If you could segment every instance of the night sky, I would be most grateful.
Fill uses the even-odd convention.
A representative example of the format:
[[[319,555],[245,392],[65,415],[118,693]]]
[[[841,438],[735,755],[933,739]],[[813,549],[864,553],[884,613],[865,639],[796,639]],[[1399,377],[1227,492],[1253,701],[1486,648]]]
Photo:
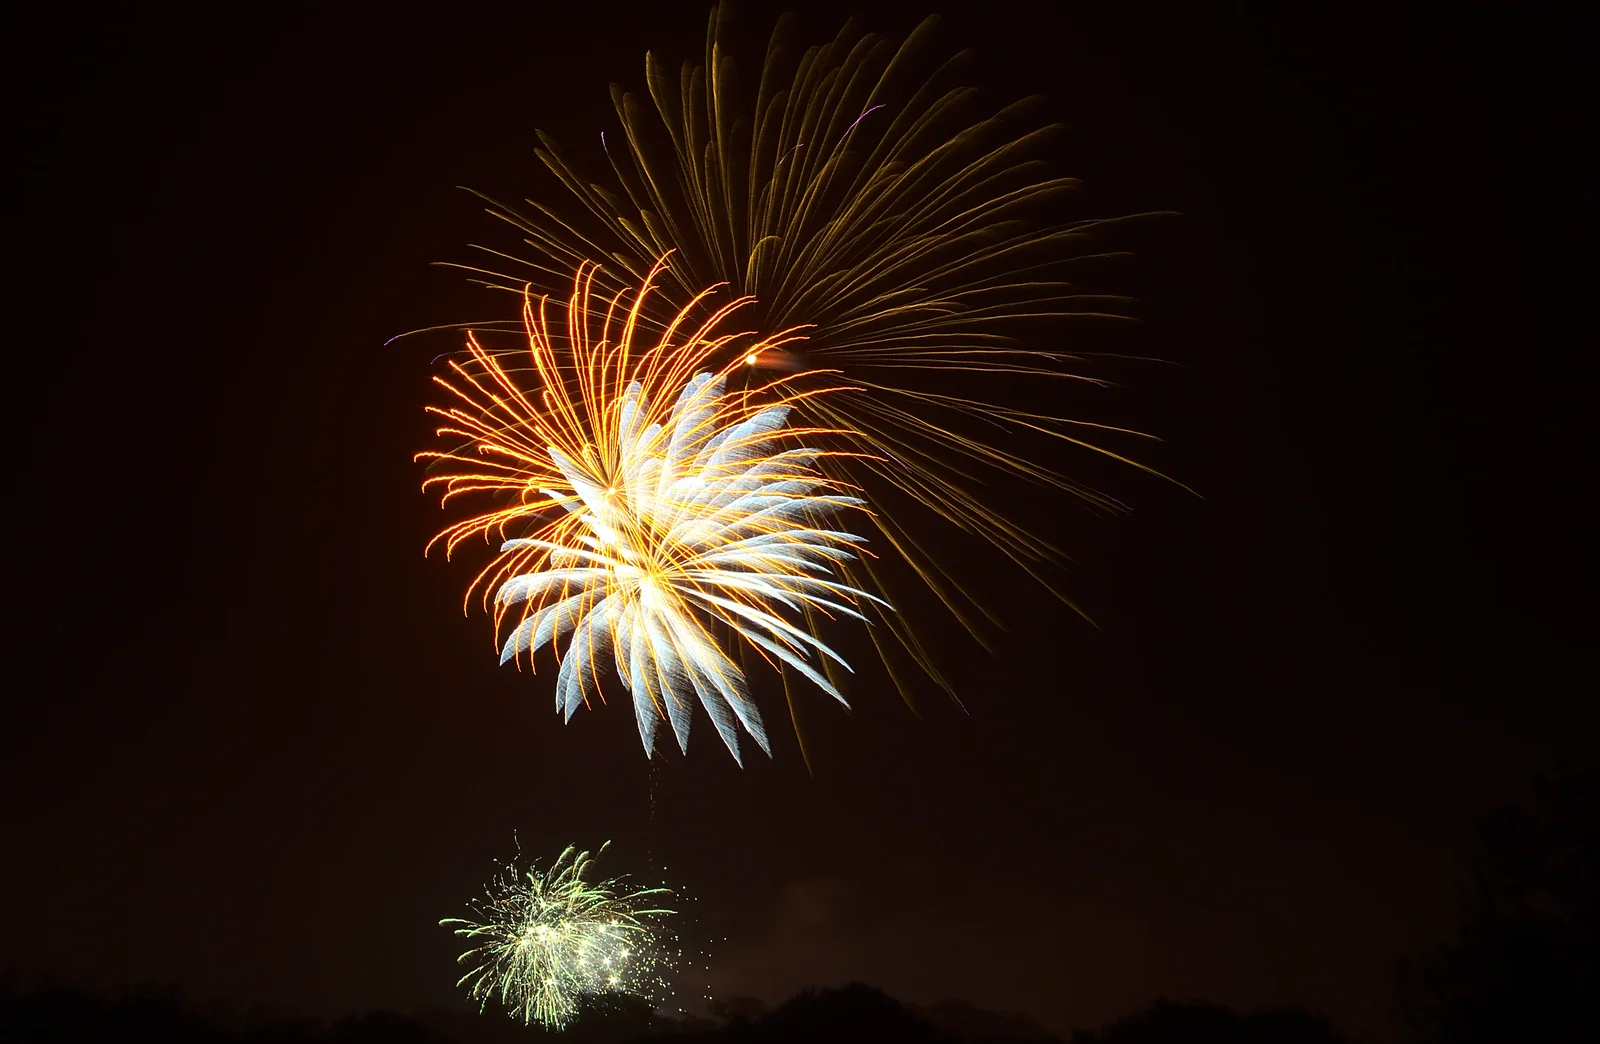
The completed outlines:
[[[1163,994],[1240,1006],[1303,1003],[1355,1032],[1388,1035],[1392,964],[1451,931],[1454,862],[1473,812],[1520,798],[1535,770],[1594,761],[1598,721],[1577,659],[1589,530],[1577,452],[1584,267],[1571,260],[1594,230],[1576,101],[1594,88],[1570,27],[1390,6],[1234,14],[1213,5],[942,3],[941,47],[976,49],[973,78],[997,103],[1038,91],[1069,129],[1055,166],[1086,181],[1082,213],[1182,212],[1129,230],[1145,353],[1177,364],[1122,365],[1100,415],[1166,436],[1149,458],[1202,494],[1096,466],[1092,477],[1136,509],[1118,520],[1050,509],[1051,533],[1078,559],[1068,585],[1101,630],[1024,584],[996,576],[1011,629],[991,656],[955,645],[966,711],[930,695],[913,715],[864,655],[848,715],[819,693],[802,708],[816,774],[778,727],[775,758],[734,766],[702,715],[689,751],[649,769],[626,701],[556,719],[546,676],[497,667],[487,619],[459,609],[469,565],[421,555],[443,516],[411,456],[431,443],[429,359],[459,345],[455,334],[384,342],[415,327],[502,314],[504,303],[431,262],[470,260],[467,244],[517,245],[458,185],[514,198],[549,188],[532,154],[536,126],[582,153],[613,123],[606,84],[642,88],[644,52],[699,59],[707,4],[441,5],[421,19],[378,8],[365,17],[278,6],[251,14],[51,11],[9,47],[10,142],[22,158],[10,229],[8,593],[0,968],[99,983],[176,982],[194,996],[317,1014],[458,1004],[454,941],[436,920],[459,913],[501,858],[614,839],[609,870],[660,873],[695,896],[685,937],[714,944],[681,993],[782,999],[801,986],[866,981],[917,1004],[949,997],[1030,1015],[1055,1032],[1096,1025]],[[934,6],[806,2],[802,35],[820,42],[854,12],[869,29],[903,35]],[[745,3],[738,24],[750,73],[779,7]]]

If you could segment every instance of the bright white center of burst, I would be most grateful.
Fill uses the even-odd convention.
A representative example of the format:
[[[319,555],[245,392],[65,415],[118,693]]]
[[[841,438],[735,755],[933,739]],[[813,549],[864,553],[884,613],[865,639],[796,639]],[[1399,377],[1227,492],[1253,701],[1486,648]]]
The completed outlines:
[[[653,612],[662,612],[668,605],[653,576],[640,570],[638,575],[639,593],[639,603],[645,610]]]
[[[752,352],[748,354],[745,361],[747,365],[754,366],[758,363],[759,357],[757,353]]]

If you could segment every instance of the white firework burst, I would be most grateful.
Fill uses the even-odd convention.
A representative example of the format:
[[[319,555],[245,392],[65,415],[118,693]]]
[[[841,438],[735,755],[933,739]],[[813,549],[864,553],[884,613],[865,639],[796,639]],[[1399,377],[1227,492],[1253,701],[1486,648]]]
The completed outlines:
[[[546,871],[530,870],[521,874],[512,865],[487,888],[487,901],[473,904],[474,920],[448,918],[440,921],[471,944],[458,961],[473,966],[459,981],[482,1006],[495,997],[513,1017],[558,1029],[576,1017],[586,1000],[611,994],[627,994],[655,1001],[665,988],[662,977],[675,955],[656,920],[675,912],[654,905],[672,893],[666,887],[627,891],[620,879],[588,881],[592,855],[569,845]]]
[[[651,423],[654,412],[641,383],[628,384],[615,415],[617,428],[604,440],[615,452],[565,452],[553,444],[546,450],[567,488],[540,491],[568,512],[567,520],[546,536],[507,540],[503,552],[533,552],[539,567],[506,580],[495,597],[502,606],[525,604],[525,614],[503,645],[502,663],[569,635],[556,686],[556,707],[568,718],[599,689],[599,662],[609,653],[621,683],[631,694],[644,748],[652,752],[658,722],[665,717],[685,751],[694,702],[703,706],[735,759],[740,759],[739,725],[770,755],[770,744],[742,671],[723,648],[717,632],[734,635],[844,702],[839,690],[810,662],[813,653],[848,669],[843,657],[783,613],[843,615],[861,619],[855,600],[875,597],[831,578],[831,566],[850,559],[864,538],[826,526],[824,519],[843,508],[861,505],[815,471],[816,449],[782,448],[789,405],[750,406],[747,396],[725,393],[725,376],[702,373],[689,380],[667,417]]]

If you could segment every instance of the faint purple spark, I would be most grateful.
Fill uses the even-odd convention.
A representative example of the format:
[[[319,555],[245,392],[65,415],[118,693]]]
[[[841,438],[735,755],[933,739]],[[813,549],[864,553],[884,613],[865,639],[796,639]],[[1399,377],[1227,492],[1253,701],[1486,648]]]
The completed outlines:
[[[880,103],[866,109],[847,129],[845,137],[848,137],[858,123],[869,114],[877,109],[884,107],[886,103]]]

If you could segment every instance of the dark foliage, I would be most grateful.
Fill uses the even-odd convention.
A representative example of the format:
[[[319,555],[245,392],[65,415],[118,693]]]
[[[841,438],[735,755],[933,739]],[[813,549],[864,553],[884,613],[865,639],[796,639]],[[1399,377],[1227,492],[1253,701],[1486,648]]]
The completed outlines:
[[[713,1012],[719,1020],[664,1020],[639,1003],[616,1000],[600,1001],[560,1034],[526,1027],[510,1019],[448,1010],[410,1016],[378,1011],[334,1021],[207,1017],[186,1008],[175,989],[146,989],[111,997],[60,985],[44,985],[25,991],[0,983],[0,1039],[10,1044],[67,1044],[109,1042],[184,1044],[509,1044],[549,1039],[585,1044],[792,1044],[816,1042],[823,1044],[1015,1044],[1053,1040],[1028,1019],[982,1011],[954,1000],[919,1013],[869,985],[854,984],[838,989],[808,990],[771,1009],[749,998],[726,1002]],[[1074,1034],[1071,1044],[1346,1044],[1325,1020],[1295,1009],[1241,1015],[1213,1005],[1161,1002],[1142,1012],[1116,1021],[1097,1032]]]
[[[756,1041],[792,1044],[815,1041],[832,1041],[849,1044],[890,1040],[929,1043],[951,1041],[900,1003],[878,990],[861,984],[852,984],[841,989],[803,992],[780,1005],[759,1021],[731,1026],[718,1035],[729,1042]]]
[[[167,1041],[177,1044],[225,1039],[218,1029],[180,1003],[176,988],[141,988],[112,998],[54,984],[40,986],[28,992],[20,992],[9,982],[0,1003],[0,1040],[20,1042]]]
[[[1325,1019],[1298,1009],[1275,1009],[1242,1015],[1225,1008],[1197,1002],[1181,1003],[1162,999],[1141,1012],[1116,1020],[1097,1032],[1078,1032],[1071,1037],[1071,1044],[1347,1044],[1347,1039]]]
[[[1600,987],[1597,975],[1597,943],[1600,939],[1600,795],[1593,779],[1571,775],[1537,780],[1532,807],[1507,807],[1476,823],[1476,845],[1462,882],[1462,918],[1456,940],[1402,964],[1399,977],[1399,1001],[1418,1040],[1427,1044],[1485,1044],[1600,1040],[1600,1010],[1594,1003]]]

